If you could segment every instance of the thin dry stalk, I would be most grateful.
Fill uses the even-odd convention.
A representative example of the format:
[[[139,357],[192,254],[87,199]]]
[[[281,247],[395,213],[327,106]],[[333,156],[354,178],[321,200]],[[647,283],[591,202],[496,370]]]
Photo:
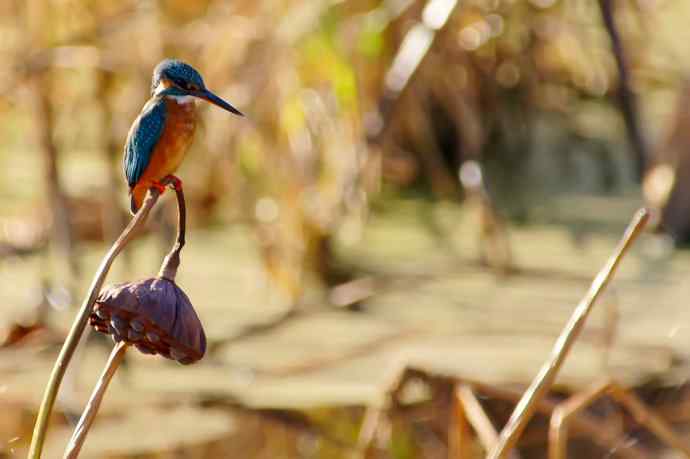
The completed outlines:
[[[651,410],[635,395],[615,382],[608,380],[594,384],[588,389],[571,397],[556,408],[551,419],[549,434],[549,459],[565,459],[567,455],[568,428],[571,418],[579,412],[585,409],[601,396],[608,395],[625,407],[639,423],[645,426],[667,444],[690,458],[690,446],[679,437],[671,428],[666,421]]]
[[[574,413],[570,420],[570,426],[572,426],[575,433],[586,436],[599,446],[605,449],[613,449],[620,438],[620,431],[612,428],[609,424],[585,413]],[[521,398],[521,393],[513,389],[503,388],[482,384],[474,384],[482,393],[492,397],[515,403]],[[651,459],[650,455],[636,445],[630,445],[624,449],[617,451],[617,455],[623,458],[634,459]],[[558,402],[548,398],[545,398],[538,403],[537,410],[540,414],[547,416],[552,415],[555,409],[559,406]]]
[[[377,436],[380,431],[387,421],[389,421],[387,414],[391,407],[393,406],[398,392],[404,387],[411,375],[408,371],[408,367],[404,364],[396,364],[391,369],[387,375],[383,399],[381,403],[374,403],[367,407],[359,434],[355,453],[355,457],[365,459],[371,456],[373,452]]]
[[[452,403],[452,421],[449,428],[448,449],[448,455],[449,459],[468,459],[472,457],[470,433],[469,429],[468,416],[464,404],[460,398],[457,389],[453,392]]]
[[[151,187],[148,191],[142,206],[115,242],[102,261],[96,273],[83,303],[75,319],[53,368],[38,413],[28,456],[31,459],[39,459],[43,448],[49,420],[64,374],[75,351],[86,326],[94,304],[109,270],[114,260],[124,248],[132,239],[136,230],[142,226],[159,197],[161,193],[156,189]]]
[[[360,431],[357,443],[357,448],[355,449],[353,457],[364,459],[368,458],[372,453],[377,434],[379,430],[382,419],[385,415],[385,410],[383,407],[373,405],[368,407],[367,407]]]
[[[123,360],[128,346],[127,342],[121,341],[114,346],[104,370],[97,383],[67,446],[63,458],[66,459],[74,459],[78,457],[89,430],[95,419],[104,395],[112,378]]]
[[[466,418],[475,431],[480,442],[486,451],[490,451],[496,446],[498,439],[498,434],[492,423],[475,394],[471,386],[465,383],[461,383],[456,386],[454,393],[454,397],[461,405]],[[509,454],[510,459],[518,459],[519,457],[514,451]]]
[[[181,186],[176,186],[175,189],[178,207],[178,226],[176,242],[171,251],[165,258],[158,275],[169,280],[174,281],[180,264],[180,253],[186,242],[186,207],[184,193]]]
[[[565,401],[559,404],[554,410],[550,421],[549,436],[549,459],[564,459],[567,455],[567,441],[568,437],[567,433],[570,419],[604,394],[608,387],[608,380],[604,384],[600,383],[596,383],[586,390],[574,395]]]
[[[513,449],[524,429],[534,413],[540,400],[547,394],[572,346],[579,336],[588,316],[597,300],[612,278],[623,257],[642,230],[649,219],[649,212],[645,209],[640,209],[634,216],[613,254],[591,284],[589,291],[576,307],[574,312],[555,344],[549,357],[517,405],[507,424],[501,432],[498,443],[488,456],[492,459],[501,459],[507,457],[507,453]]]
[[[608,394],[615,400],[627,408],[628,410],[639,423],[645,426],[665,443],[678,451],[682,452],[686,458],[690,458],[690,446],[675,433],[665,420],[648,408],[638,397],[615,382],[610,382],[608,389]]]

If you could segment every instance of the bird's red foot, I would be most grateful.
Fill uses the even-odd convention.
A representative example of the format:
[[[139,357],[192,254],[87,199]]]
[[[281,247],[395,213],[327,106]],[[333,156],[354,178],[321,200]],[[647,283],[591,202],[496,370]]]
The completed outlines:
[[[181,179],[176,176],[170,174],[167,178],[170,180],[171,184],[176,191],[181,191],[183,187],[183,184]]]
[[[167,186],[160,182],[155,180],[151,180],[150,183],[150,188],[154,188],[162,195],[165,191]]]

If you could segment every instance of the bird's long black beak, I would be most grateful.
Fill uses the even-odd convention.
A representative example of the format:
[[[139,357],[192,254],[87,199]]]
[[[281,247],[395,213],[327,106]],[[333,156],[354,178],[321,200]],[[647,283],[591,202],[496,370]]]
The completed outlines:
[[[207,89],[204,88],[198,91],[192,92],[192,95],[207,101],[228,111],[236,115],[241,116],[245,115],[230,104],[224,100]]]

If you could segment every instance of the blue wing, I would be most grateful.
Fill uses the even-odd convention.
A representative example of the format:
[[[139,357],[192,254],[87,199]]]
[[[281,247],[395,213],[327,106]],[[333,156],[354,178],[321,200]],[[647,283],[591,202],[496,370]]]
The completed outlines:
[[[123,166],[124,173],[130,188],[134,186],[142,176],[150,161],[153,151],[163,132],[166,115],[166,106],[163,98],[157,98],[151,100],[147,103],[139,116],[135,121],[130,129],[125,147]]]

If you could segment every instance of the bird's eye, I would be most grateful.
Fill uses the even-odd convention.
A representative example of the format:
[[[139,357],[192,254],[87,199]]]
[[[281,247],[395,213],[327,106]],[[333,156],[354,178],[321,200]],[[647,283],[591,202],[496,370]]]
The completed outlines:
[[[199,87],[196,85],[192,83],[185,81],[180,81],[180,82],[179,86],[183,89],[189,91],[198,91]]]
[[[179,79],[176,79],[172,81],[174,82],[177,87],[187,90],[191,89],[190,88],[190,84],[187,82],[183,80]]]

